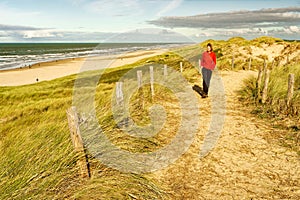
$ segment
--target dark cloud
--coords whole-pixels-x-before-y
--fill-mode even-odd
[[[18,31],[33,30],[41,30],[41,28],[39,28],[28,26],[11,25],[10,25],[0,24],[0,31]]]
[[[203,14],[192,16],[183,16],[185,17],[177,16],[163,17],[156,20],[148,21],[149,24],[151,24],[163,27],[174,28],[223,28],[221,29],[228,28],[226,29],[235,28],[243,28],[266,27],[291,26],[300,24],[300,7],[289,7],[287,8],[273,8],[257,10],[251,11],[245,10],[230,12],[213,13]]]

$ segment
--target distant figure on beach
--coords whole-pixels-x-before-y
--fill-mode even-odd
[[[40,79],[36,78],[36,82],[40,81],[38,80]]]
[[[207,49],[202,55],[201,64],[200,66],[202,69],[203,87],[204,95],[201,97],[205,98],[208,97],[208,93],[211,79],[212,75],[212,71],[213,71],[216,65],[216,56],[214,52],[213,53],[213,48],[211,43],[208,43],[207,45]]]

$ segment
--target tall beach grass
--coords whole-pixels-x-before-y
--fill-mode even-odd
[[[162,186],[147,178],[147,174],[141,175],[121,172],[107,167],[90,155],[88,155],[92,175],[90,179],[80,179],[76,162],[78,158],[72,145],[66,114],[66,110],[72,106],[72,99],[74,83],[77,78],[76,74],[66,77],[25,86],[9,87],[0,87],[0,199],[164,199],[168,197]],[[168,121],[160,133],[156,137],[148,139],[140,139],[131,137],[121,132],[113,121],[110,104],[116,82],[127,72],[139,66],[151,63],[166,64],[176,70],[180,69],[179,64],[183,58],[176,54],[170,52],[165,54],[141,60],[133,64],[107,70],[103,73],[96,90],[96,106],[97,118],[106,131],[108,138],[122,149],[133,152],[145,152],[152,151],[168,143],[176,131],[176,125],[180,119],[175,116],[178,105],[177,100],[166,88],[157,86],[155,99],[150,98],[150,89],[147,85],[137,92],[143,92],[145,104],[142,108],[138,101],[139,93],[134,94],[131,99],[131,108],[132,118],[142,125],[149,123],[149,107],[154,104],[163,104],[167,112]],[[197,81],[200,75],[191,63],[185,61],[183,75],[191,82]],[[85,72],[87,77],[94,72]]]
[[[252,113],[257,115],[258,117],[267,119],[272,122],[275,128],[279,128],[285,130],[285,145],[290,147],[298,152],[300,156],[300,64],[296,65],[289,65],[278,67],[271,70],[270,77],[267,94],[267,99],[264,104],[260,101],[261,96],[261,92],[263,89],[263,84],[259,87],[257,87],[257,77],[252,77],[244,81],[243,89],[239,91],[240,98],[244,103],[252,105],[253,109]],[[289,74],[294,74],[295,81],[294,86],[294,93],[290,105],[287,104],[288,86],[288,80]],[[262,79],[262,84],[264,81]]]

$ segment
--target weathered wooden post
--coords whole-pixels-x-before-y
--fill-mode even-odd
[[[123,103],[124,97],[123,92],[123,88],[122,90],[123,86],[123,82],[117,82],[116,85],[116,99],[117,105],[121,106]]]
[[[259,91],[262,79],[263,74],[262,67],[259,67],[258,78],[257,77],[257,82],[256,86],[258,90],[258,94],[260,91]]]
[[[290,107],[292,101],[294,90],[294,74],[289,74],[288,81],[288,86],[287,101],[287,106]]]
[[[142,71],[140,70],[138,70],[137,73],[138,87],[139,88],[141,88],[142,84]]]
[[[262,103],[264,104],[266,102],[268,93],[268,87],[270,72],[271,71],[267,69],[265,74],[265,78],[263,90],[262,97]]]
[[[267,68],[267,64],[265,58],[264,60],[264,64],[263,68],[264,76],[266,74]]]
[[[154,97],[154,73],[153,66],[150,66],[150,84],[152,97]]]
[[[249,59],[248,71],[249,70],[251,70],[252,60],[251,56]]]
[[[271,69],[273,69],[275,64],[275,60],[273,58]]]
[[[144,93],[141,87],[142,87],[142,71],[140,70],[138,70],[137,73],[138,86],[139,98],[139,103],[142,107],[143,110],[144,108],[145,103],[144,100]]]
[[[167,78],[168,74],[167,67],[166,63],[164,66],[164,78]]]
[[[86,178],[90,177],[90,173],[88,165],[87,157],[85,153],[84,146],[80,132],[79,125],[79,118],[76,109],[76,107],[71,107],[71,108],[67,110],[68,124],[69,124],[70,134],[72,141],[73,145],[78,156],[77,164],[80,170],[80,173],[81,177]]]
[[[180,62],[180,68],[181,74],[183,71],[183,64],[184,63]]]

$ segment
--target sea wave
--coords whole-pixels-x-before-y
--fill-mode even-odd
[[[50,48],[46,45],[42,48],[43,47],[38,48],[33,45],[27,47],[25,46],[29,44],[23,45],[27,48],[25,48],[21,45],[10,46],[5,48],[0,45],[0,52],[1,50],[0,59],[0,70],[14,69],[19,68],[28,67],[32,65],[40,63],[73,58],[87,57],[107,55],[114,55],[129,52],[141,50],[148,50],[160,48],[168,48],[177,44],[118,44],[108,44],[96,46],[88,47],[76,47],[76,45],[71,48],[60,48],[59,44],[56,46]]]

